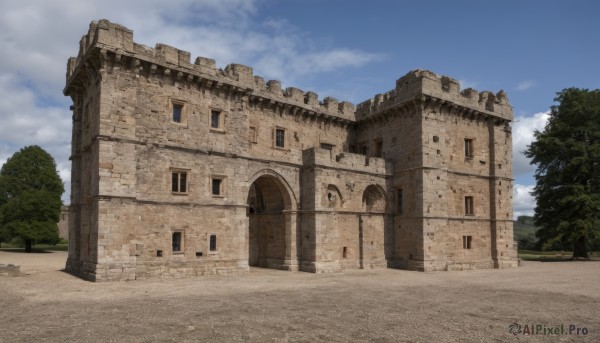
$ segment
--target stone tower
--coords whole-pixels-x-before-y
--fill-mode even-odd
[[[448,77],[440,77],[430,71],[416,70],[397,80],[395,89],[358,105],[356,112],[359,149],[375,149],[375,154],[393,162],[393,175],[389,191],[397,205],[393,211],[395,240],[394,265],[400,268],[430,270],[485,268],[515,266],[516,251],[513,245],[512,216],[512,142],[510,122],[513,118],[512,109],[503,90],[496,94],[466,89],[461,92],[458,81]]]

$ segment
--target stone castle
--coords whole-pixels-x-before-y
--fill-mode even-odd
[[[92,281],[244,273],[252,266],[322,273],[349,269],[385,267],[425,271],[516,267],[517,259],[512,223],[512,110],[504,92],[478,92],[470,88],[461,91],[457,80],[422,70],[414,70],[397,80],[395,88],[357,105],[289,87],[283,90],[280,82],[253,75],[253,68],[233,63],[219,70],[212,59],[197,57],[192,64],[189,53],[160,43],[153,48],[134,43],[131,29],[103,20],[91,23],[89,31],[81,40],[78,56],[68,60],[65,94],[73,100],[72,163],[72,189],[69,219],[69,253],[66,270]]]

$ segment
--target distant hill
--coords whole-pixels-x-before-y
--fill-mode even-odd
[[[535,237],[535,233],[537,229],[534,224],[533,217],[529,216],[519,216],[515,222],[514,220],[514,240],[519,241],[525,239],[530,235],[534,235],[532,236]]]

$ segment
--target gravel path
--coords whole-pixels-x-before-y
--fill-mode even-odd
[[[346,342],[600,342],[600,262],[524,262],[519,269],[427,273],[393,270],[362,270],[336,274],[294,273],[256,268],[247,276],[202,277],[193,279],[136,281],[98,284],[81,280],[61,271],[66,259],[66,252],[32,253],[0,251],[0,263],[20,264],[22,272],[29,275],[21,277],[0,277],[0,342]],[[509,325],[515,322],[520,325],[540,325],[548,330],[562,324],[566,332],[572,324],[581,330],[579,335],[511,335]]]

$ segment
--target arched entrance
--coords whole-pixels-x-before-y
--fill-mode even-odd
[[[359,222],[359,256],[360,268],[386,267],[385,252],[385,214],[387,203],[385,193],[381,187],[374,185],[370,185],[364,190],[362,201],[362,211]]]
[[[295,202],[281,177],[273,173],[265,173],[252,181],[247,198],[249,223],[248,242],[249,246],[248,253],[248,261],[250,266],[289,270],[298,270],[298,260],[296,256],[296,214],[293,210]]]

